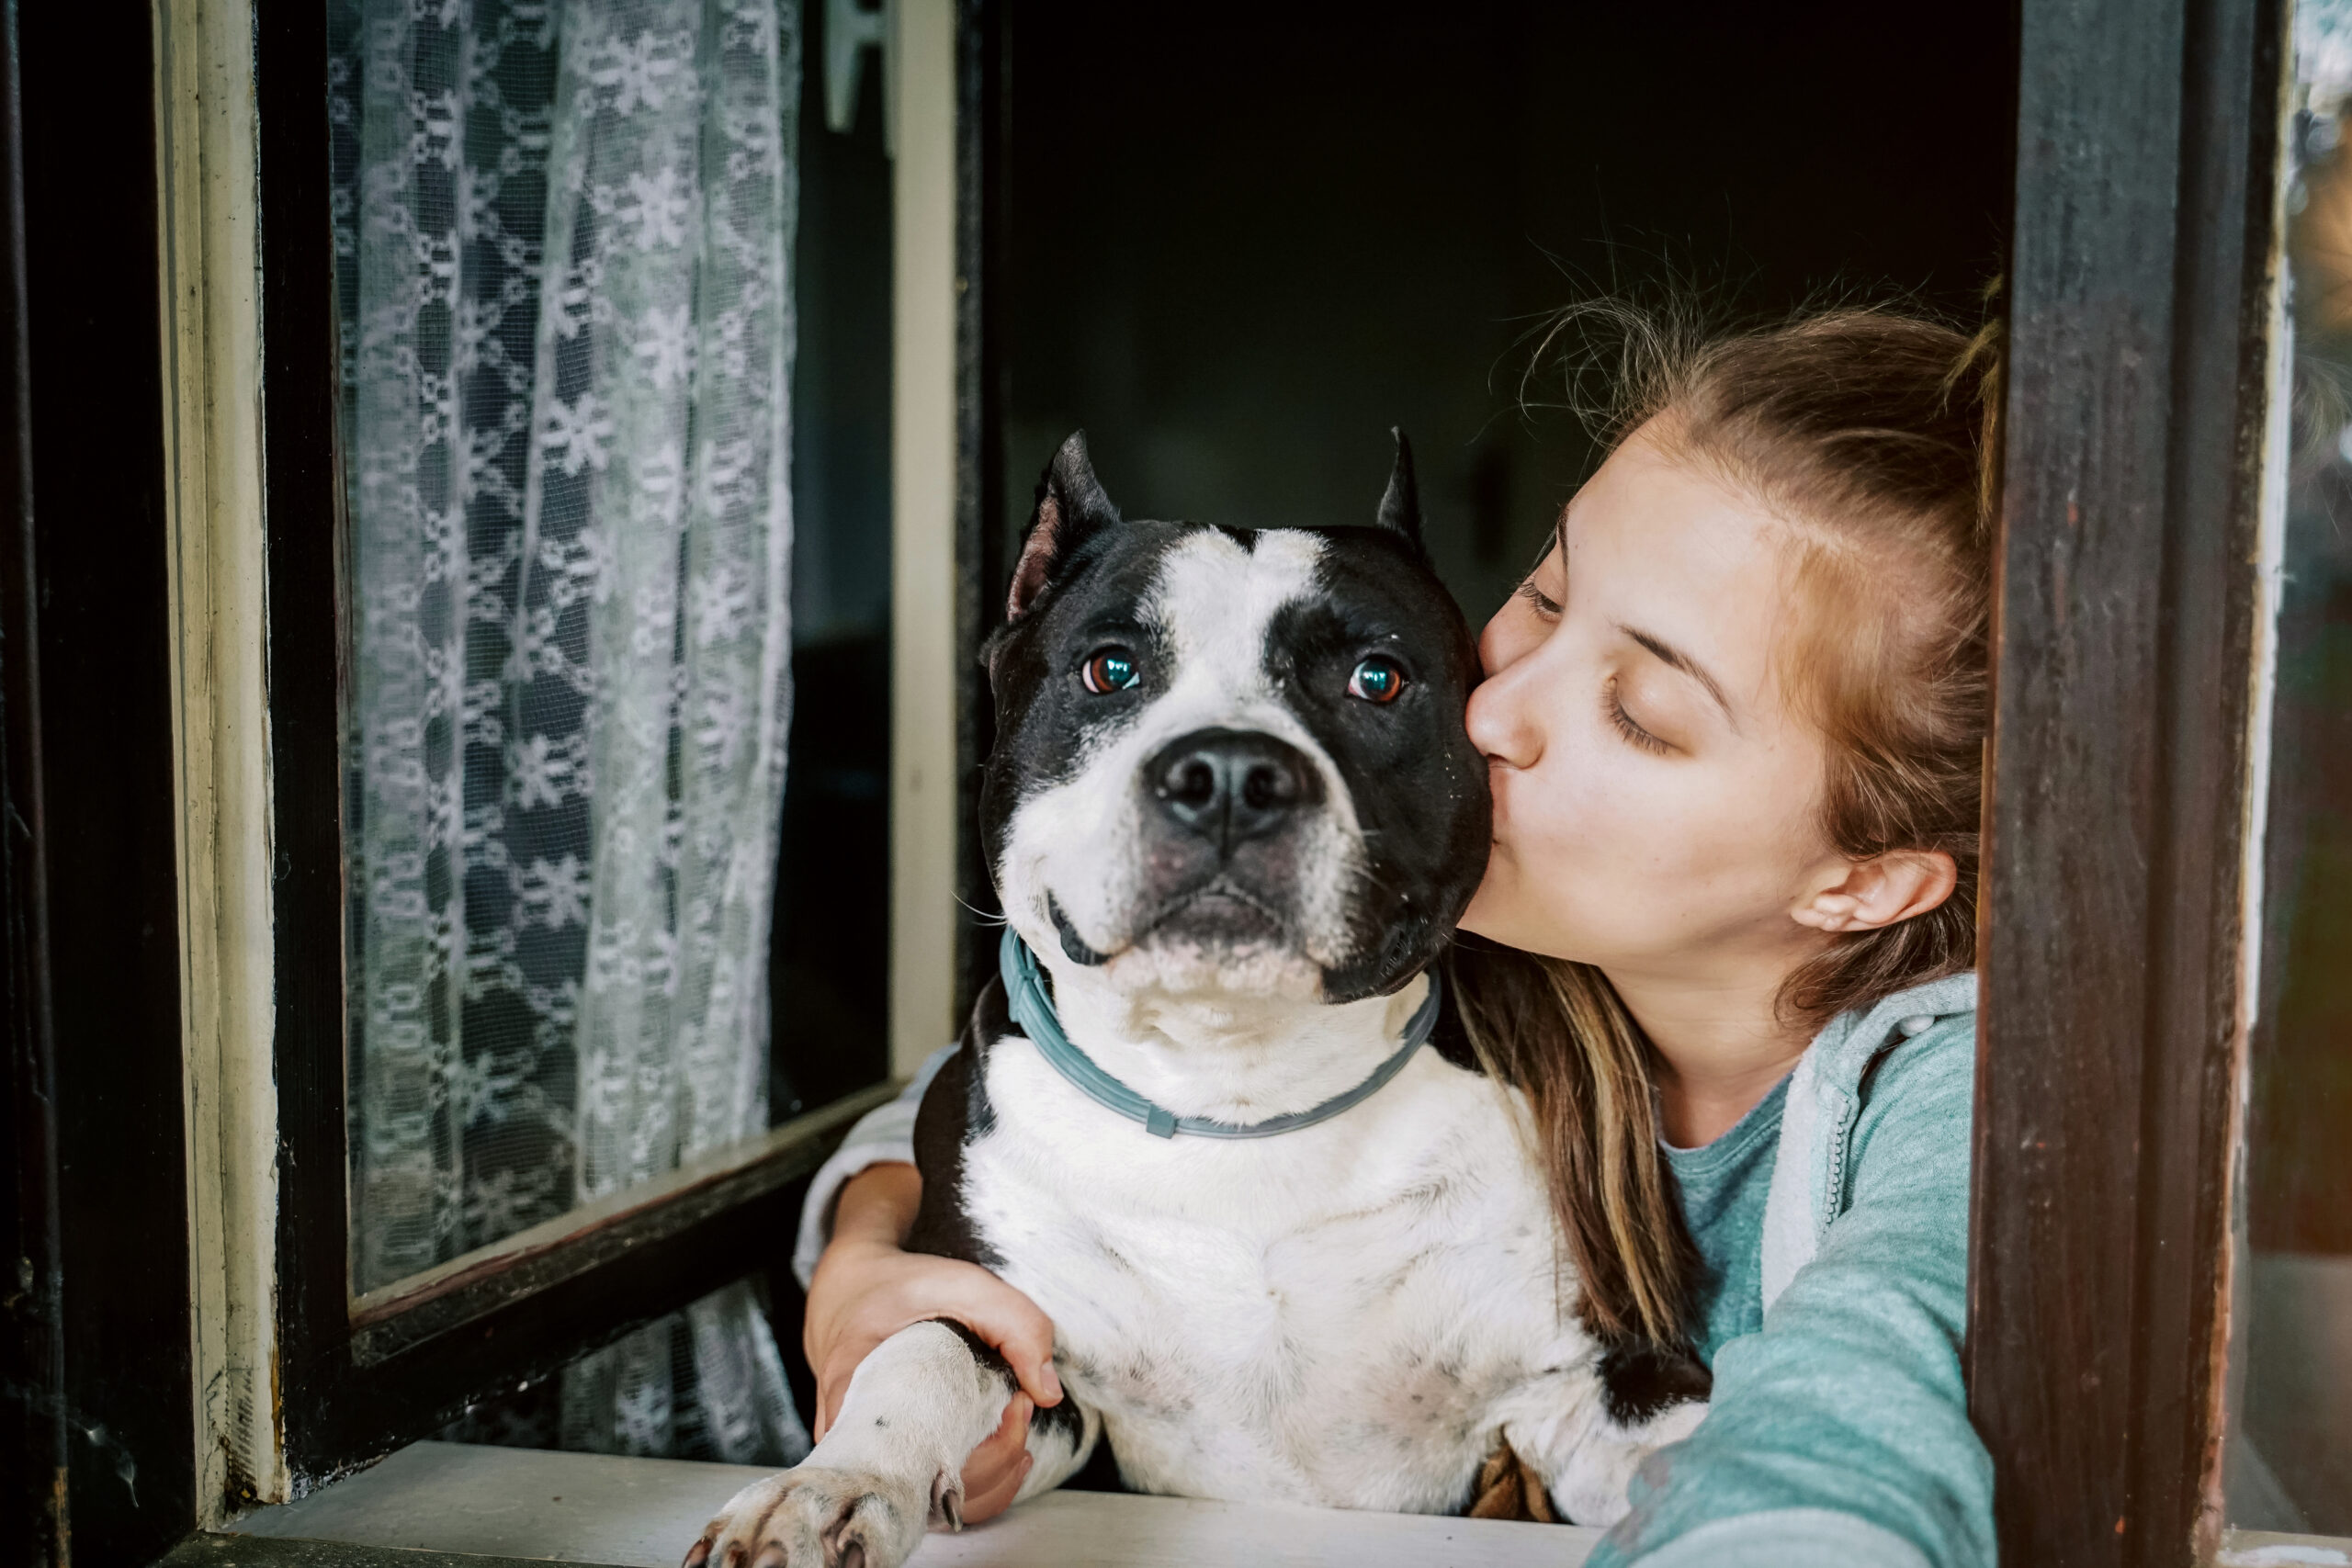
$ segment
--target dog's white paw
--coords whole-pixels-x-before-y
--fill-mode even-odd
[[[948,1472],[925,1483],[865,1472],[804,1465],[747,1487],[728,1503],[685,1556],[685,1568],[900,1568],[933,1521],[960,1529],[960,1482]]]

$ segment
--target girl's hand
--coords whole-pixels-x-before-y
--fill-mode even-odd
[[[1052,1364],[1054,1331],[1051,1322],[1024,1295],[977,1265],[900,1249],[920,1202],[921,1179],[912,1166],[894,1163],[873,1167],[845,1185],[838,1205],[833,1238],[822,1255],[808,1291],[803,1346],[818,1382],[817,1438],[821,1438],[837,1415],[853,1371],[881,1341],[913,1323],[944,1317],[963,1324],[1005,1355],[1021,1384],[999,1427],[969,1457],[963,1472],[967,1522],[983,1520],[1008,1506],[1032,1465],[1024,1445],[1032,1409],[1058,1403],[1063,1394]]]

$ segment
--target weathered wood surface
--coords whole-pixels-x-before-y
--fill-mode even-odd
[[[2218,1466],[2217,1303],[2225,1232],[2230,1083],[2234,1055],[2257,483],[2278,82],[2278,13],[2268,0],[2029,0],[2023,8],[2010,361],[1988,841],[1970,1345],[1973,1411],[1994,1458],[2003,1560],[2041,1565],[2187,1564],[2212,1521],[2200,1513]]]
[[[187,1122],[183,1078],[171,533],[164,416],[155,38],[150,13],[51,4],[10,6],[0,52],[0,780],[6,783],[0,841],[0,1163],[8,1174],[0,1246],[0,1562],[145,1562],[182,1534],[194,1516]],[[93,106],[128,90],[138,103],[122,113],[93,113]]]

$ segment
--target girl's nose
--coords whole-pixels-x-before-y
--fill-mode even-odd
[[[1533,766],[1543,753],[1543,734],[1526,676],[1527,660],[1521,660],[1485,678],[1470,694],[1465,718],[1468,735],[1480,752],[1489,760],[1522,769]]]

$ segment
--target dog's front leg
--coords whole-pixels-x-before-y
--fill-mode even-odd
[[[1543,1478],[1557,1512],[1571,1524],[1604,1527],[1614,1525],[1628,1510],[1628,1488],[1636,1470],[1657,1450],[1691,1435],[1709,1408],[1697,1388],[1665,1393],[1631,1409],[1592,1371],[1544,1378],[1516,1393],[1504,1405],[1504,1434],[1513,1450]]]
[[[1708,1406],[1702,1402],[1687,1402],[1634,1420],[1621,1421],[1604,1416],[1585,1425],[1584,1438],[1564,1455],[1553,1450],[1554,1464],[1538,1468],[1545,1477],[1556,1508],[1575,1524],[1613,1526],[1629,1509],[1628,1489],[1636,1471],[1657,1450],[1689,1437],[1704,1417]]]
[[[685,1558],[685,1568],[899,1568],[933,1521],[960,1527],[961,1469],[970,1451],[997,1427],[1012,1393],[1007,1379],[975,1358],[959,1325],[934,1321],[911,1325],[876,1348],[854,1372],[840,1412],[823,1439],[799,1466],[740,1491],[720,1511]]]
[[[723,1507],[684,1559],[686,1568],[896,1568],[910,1555],[931,1524],[961,1529],[962,1468],[973,1450],[996,1428],[1016,1387],[1009,1364],[958,1323],[939,1319],[910,1325],[879,1345],[855,1370],[833,1426],[800,1466],[744,1488]],[[1033,1425],[1028,1449],[1037,1458],[1021,1496],[1051,1487],[1075,1470],[1091,1448],[1099,1423],[1090,1416]]]
[[[1102,1432],[1099,1415],[1067,1393],[1058,1404],[1035,1411],[1029,1426],[1024,1448],[1034,1463],[1012,1500],[1017,1503],[1057,1487],[1085,1465]],[[993,1372],[1001,1382],[1005,1399],[997,1404],[999,1421],[1003,1405],[1018,1389],[1018,1380],[1009,1361],[994,1347],[958,1321],[944,1319],[935,1322],[960,1338],[983,1372]]]

